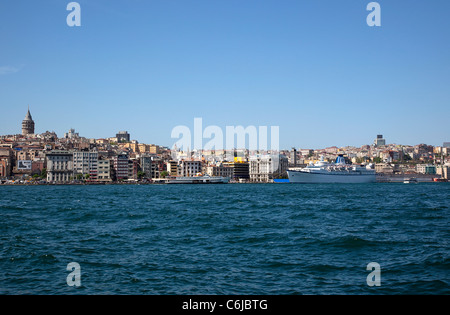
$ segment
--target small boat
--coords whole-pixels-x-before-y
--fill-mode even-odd
[[[225,177],[215,176],[203,175],[205,176],[190,176],[178,177],[170,178],[165,182],[168,184],[224,184],[229,183],[230,179],[229,177]]]
[[[448,182],[448,180],[444,178],[434,178],[433,181],[436,182]]]
[[[418,183],[417,179],[415,178],[405,178],[403,182],[406,183]]]

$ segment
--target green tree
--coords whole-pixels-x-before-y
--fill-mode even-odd
[[[168,172],[167,171],[164,171],[160,172],[160,177],[162,178],[166,178],[168,176]]]
[[[382,163],[383,162],[382,158],[378,157],[375,157],[373,160],[374,163]]]
[[[146,174],[142,171],[138,171],[137,174],[138,179],[142,179],[145,175]]]

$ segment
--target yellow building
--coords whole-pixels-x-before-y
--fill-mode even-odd
[[[170,176],[177,176],[178,172],[178,162],[173,160],[169,161],[167,161],[167,171]]]
[[[152,154],[160,154],[161,151],[159,146],[155,145],[153,145],[153,144],[149,146],[149,153]]]
[[[138,149],[140,153],[150,153],[150,146],[146,144],[140,143],[142,144],[138,144]]]

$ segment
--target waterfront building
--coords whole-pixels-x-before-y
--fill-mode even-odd
[[[141,170],[144,172],[147,178],[159,178],[160,174],[159,159],[153,156],[144,156],[140,158],[140,160]]]
[[[441,177],[446,179],[450,179],[449,174],[450,176],[450,164],[446,164],[444,165],[440,165],[436,167],[436,174],[441,176]]]
[[[35,157],[32,162],[31,167],[31,173],[32,175],[36,174],[37,175],[41,175],[43,170],[45,167],[45,156]]]
[[[50,182],[65,183],[70,181],[73,177],[73,153],[68,151],[58,150],[54,150],[46,153],[47,167],[47,181]]]
[[[89,180],[96,181],[98,174],[98,151],[74,151],[73,154],[73,162],[74,178],[77,178],[77,175],[82,175],[85,179],[88,174]]]
[[[138,161],[137,160],[133,158],[134,159],[128,159],[128,172],[127,176],[128,180],[137,180],[138,165]]]
[[[30,112],[28,108],[28,110],[25,118],[22,122],[22,135],[25,136],[29,135],[33,135],[35,131],[35,124],[33,120]]]
[[[178,174],[178,162],[174,160],[170,160],[166,162],[166,168],[169,176],[177,176]]]
[[[111,180],[111,161],[108,159],[103,157],[99,157],[98,162],[98,166],[97,181],[102,182],[110,182]]]
[[[202,172],[202,163],[203,162],[194,160],[195,161],[189,160],[183,160],[179,163],[178,168],[178,175],[181,176],[194,176]]]
[[[285,176],[288,166],[288,159],[283,155],[277,155],[276,158],[272,155],[256,155],[250,157],[249,162],[249,173],[251,182],[269,182],[278,177]]]
[[[437,172],[436,167],[435,165],[427,164],[417,164],[416,167],[416,172],[422,174],[435,175]]]
[[[116,180],[120,180],[129,178],[128,177],[128,167],[129,169],[128,162],[128,155],[123,153],[117,155],[112,158],[112,163],[114,172],[114,176]]]
[[[232,168],[232,179],[236,181],[247,181],[250,179],[249,170],[249,164],[248,162],[244,160],[240,160],[236,157],[234,162],[223,162],[223,165],[226,167]]]
[[[206,173],[211,176],[217,176],[233,178],[234,173],[234,169],[231,167],[220,164],[221,165],[215,165],[207,166],[206,169]]]
[[[0,178],[5,178],[10,176],[11,175],[12,157],[12,152],[10,148],[6,147],[0,147]]]

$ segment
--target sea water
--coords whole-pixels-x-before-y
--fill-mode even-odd
[[[234,294],[271,294],[280,295],[303,294],[449,294],[450,183],[432,183],[410,184],[375,183],[371,184],[309,185],[291,184],[167,185],[0,186],[0,294]],[[379,286],[369,286],[367,266],[372,263],[379,264]],[[79,266],[78,285],[69,282],[72,263]]]

